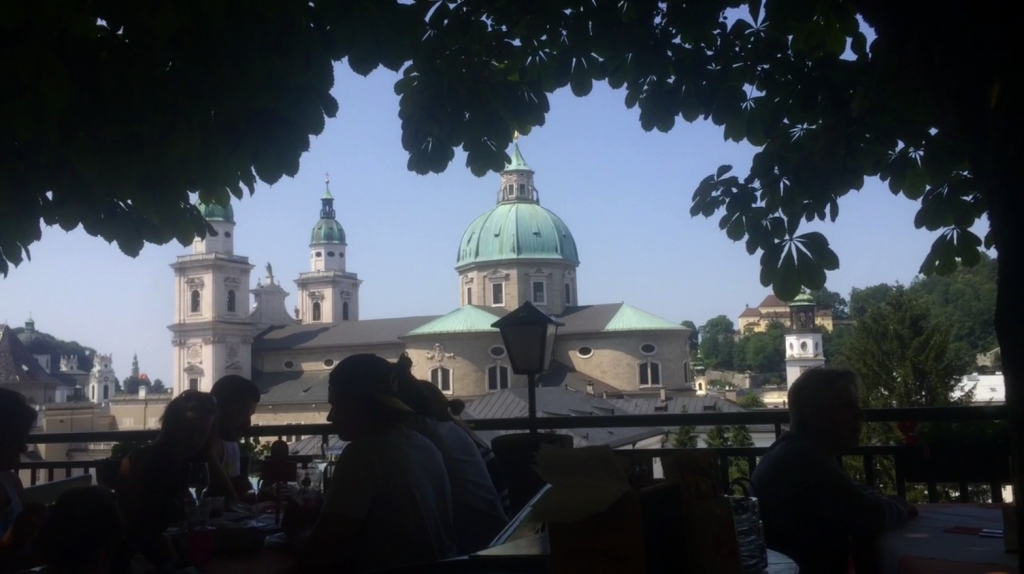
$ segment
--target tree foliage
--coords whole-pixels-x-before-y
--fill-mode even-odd
[[[700,338],[700,351],[705,363],[709,369],[721,369],[726,370],[734,368],[733,361],[736,331],[732,320],[723,314],[709,320],[699,328]]]
[[[41,331],[35,331],[35,337],[28,346],[28,350],[34,355],[49,355],[51,364],[55,366],[59,365],[62,356],[76,356],[78,360],[78,370],[88,372],[92,370],[94,358],[96,354],[95,349],[81,345],[76,341],[66,341]],[[19,335],[26,330],[22,327],[18,327],[11,330],[15,335]]]
[[[849,305],[851,318],[857,320],[864,317],[873,309],[884,303],[892,293],[894,289],[892,285],[885,283],[878,284],[864,288],[854,287],[851,291],[849,298]]]
[[[826,309],[831,311],[833,319],[844,320],[849,319],[849,310],[847,300],[838,293],[823,287],[822,289],[811,291],[810,294],[813,298],[817,309]]]
[[[962,376],[969,372],[973,361],[969,349],[961,343],[953,340],[951,328],[941,316],[934,315],[923,300],[903,286],[896,286],[886,302],[871,311],[855,325],[843,354],[842,364],[855,370],[862,378],[861,399],[865,406],[874,408],[944,406],[969,403],[970,396],[956,397],[955,392]]]
[[[689,339],[689,349],[691,353],[696,352],[699,346],[700,331],[692,320],[685,320],[681,322],[681,326],[690,330]]]
[[[777,322],[771,322],[766,326],[765,331],[750,333],[738,339],[734,344],[733,365],[736,370],[758,373],[779,373],[785,371],[785,327]]]
[[[989,352],[997,347],[995,328],[992,319],[995,314],[997,293],[997,266],[995,261],[984,253],[980,263],[972,268],[962,268],[947,276],[917,277],[911,284],[909,291],[921,297],[922,301],[936,314],[941,316],[950,324],[953,339],[966,344],[973,353]]]
[[[759,409],[766,408],[766,404],[761,396],[757,394],[747,394],[738,398],[736,402],[738,405],[746,409]]]

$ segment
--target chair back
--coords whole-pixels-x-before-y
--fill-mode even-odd
[[[25,488],[23,501],[27,503],[47,505],[55,503],[58,497],[64,492],[70,489],[78,487],[89,486],[93,485],[93,477],[90,473],[59,480],[36,485]]]

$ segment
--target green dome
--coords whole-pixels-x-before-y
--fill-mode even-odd
[[[577,264],[579,260],[575,241],[568,227],[557,215],[533,202],[509,202],[499,204],[491,210],[478,217],[464,232],[460,245],[457,261],[457,267],[496,261],[516,259],[544,259],[561,260]]]
[[[233,209],[230,203],[225,207],[215,203],[209,205],[199,202],[197,206],[204,218],[208,221],[222,221],[231,223],[235,223],[234,218]]]
[[[314,227],[311,234],[311,244],[346,244],[346,237],[344,229],[336,219],[330,218],[322,218]]]
[[[816,305],[812,296],[806,293],[801,293],[788,304],[791,306],[811,306]]]

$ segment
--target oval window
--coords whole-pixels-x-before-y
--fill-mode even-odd
[[[493,358],[499,358],[504,357],[506,353],[505,349],[501,346],[494,346],[490,348],[489,353]]]
[[[649,343],[645,343],[640,346],[640,352],[645,355],[654,355],[657,351],[657,347],[653,344]]]
[[[802,341],[800,344],[800,350],[803,352],[807,352],[808,348],[808,345],[806,341]]]
[[[325,359],[323,362],[324,367],[330,368],[334,366],[336,362],[332,359]]]
[[[226,238],[231,238],[232,236],[231,232],[227,231],[226,230],[224,234]]]
[[[322,257],[322,252],[318,251],[315,252],[315,257],[318,258]]]
[[[588,358],[592,356],[594,352],[593,348],[586,346],[582,346],[577,351],[577,355],[581,358]]]
[[[335,252],[331,251],[328,251],[327,254],[328,257],[333,257],[335,256]]]
[[[296,366],[295,365],[294,361],[288,360],[283,363],[283,367],[286,369],[290,370],[294,368]]]

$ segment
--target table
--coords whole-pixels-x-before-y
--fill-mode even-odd
[[[882,572],[898,574],[941,573],[953,574],[996,573],[1000,572],[1017,573],[1018,555],[1005,553],[1003,538],[983,538],[973,535],[942,532],[954,526],[973,527],[999,530],[1003,528],[1001,511],[998,506],[971,504],[931,504],[919,506],[920,516],[910,522],[901,530],[888,532],[880,537],[876,547]]]

